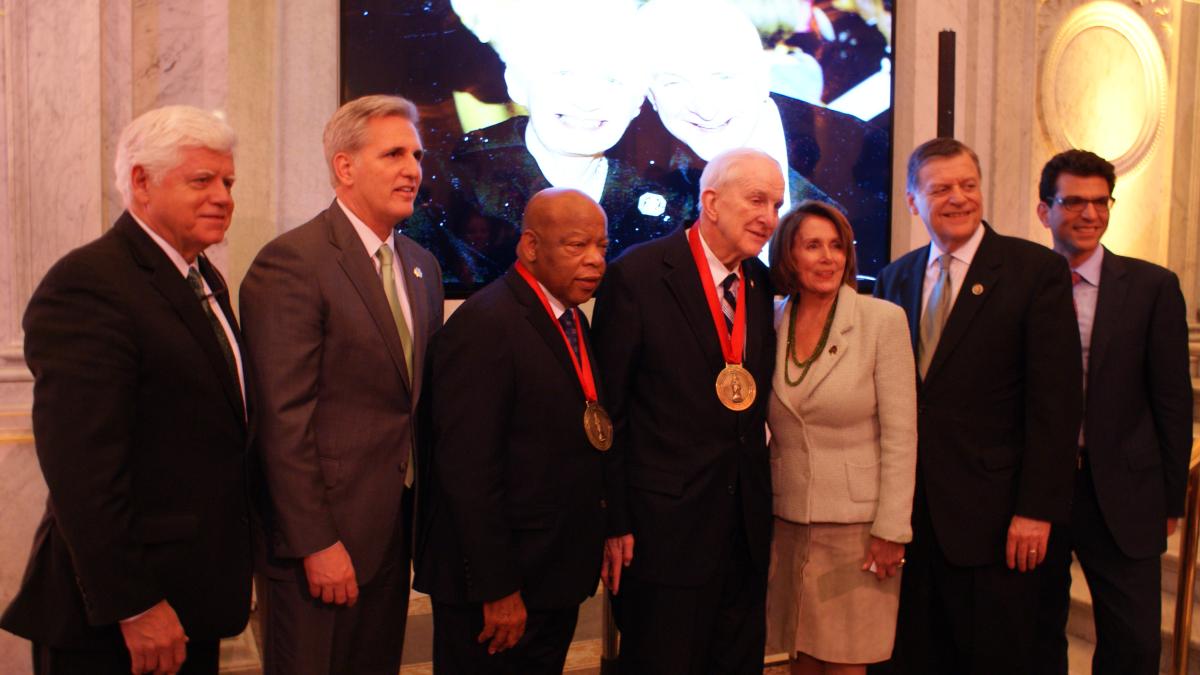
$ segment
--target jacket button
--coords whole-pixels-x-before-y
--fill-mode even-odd
[[[407,468],[407,464],[406,462],[402,462],[398,467],[399,473],[404,474],[406,473]]]
[[[605,499],[600,499],[599,504],[600,508],[604,509],[607,508],[607,503]]]
[[[735,494],[735,485],[731,484],[727,486],[728,495],[729,494],[731,495]]]

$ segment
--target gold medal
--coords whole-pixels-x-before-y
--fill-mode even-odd
[[[729,409],[735,411],[742,411],[750,407],[755,401],[757,390],[753,376],[739,364],[726,364],[725,368],[718,375],[715,386],[717,395],[722,404]]]
[[[583,421],[585,433],[590,443],[599,451],[607,451],[611,448],[613,440],[613,427],[610,417],[600,404],[594,401],[588,401],[584,412]]]

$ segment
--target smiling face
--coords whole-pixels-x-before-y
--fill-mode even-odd
[[[928,160],[919,170],[916,188],[907,192],[907,201],[911,213],[921,217],[930,235],[945,252],[953,252],[970,239],[982,222],[981,208],[982,202],[981,179],[977,165],[967,153],[960,153],[955,155],[934,157]]]
[[[1073,267],[1088,259],[1100,245],[1100,241],[1107,228],[1110,214],[1107,209],[1098,209],[1094,203],[1087,204],[1081,212],[1071,213],[1057,203],[1047,204],[1043,202],[1038,205],[1039,220],[1051,231],[1055,250],[1070,260]],[[1110,197],[1108,182],[1101,176],[1077,176],[1063,172],[1056,180],[1056,199],[1075,197],[1092,200]]]
[[[597,55],[575,54],[576,58],[564,62],[554,61],[555,68],[538,68],[527,76],[512,75],[525,78],[525,102],[530,114],[530,128],[544,146],[553,152],[564,155],[591,156],[599,155],[616,144],[640,109],[644,94],[639,84],[623,69]]]
[[[133,166],[131,186],[131,209],[152,230],[165,240],[189,262],[208,247],[221,241],[229,227],[234,205],[231,189],[235,180],[232,154],[196,147],[186,147],[179,150],[179,164],[156,180],[140,166]]]
[[[712,0],[652,0],[639,11],[637,38],[651,74],[649,98],[666,129],[707,162],[722,152],[747,145],[764,112],[769,93],[769,70],[757,29],[741,9],[729,3]]]
[[[719,156],[717,162],[732,161],[721,181],[703,190],[701,197],[703,208],[700,221],[701,233],[705,241],[718,259],[729,268],[744,260],[758,255],[778,225],[779,219],[778,211],[782,204],[784,189],[782,174],[779,165],[768,156],[759,153],[730,160]]]
[[[796,231],[790,251],[796,272],[798,285],[802,293],[809,293],[819,296],[828,296],[837,293],[844,280],[847,257],[846,246],[833,222],[821,216],[810,215],[805,217]]]
[[[362,147],[355,153],[337,153],[332,160],[339,185],[335,189],[339,198],[369,227],[382,239],[386,239],[395,225],[411,215],[422,176],[421,159],[424,153],[418,132],[412,122],[400,116],[385,116],[368,119],[366,137]]]
[[[606,268],[605,255],[608,244],[606,216],[601,208],[587,196],[575,190],[551,188],[540,192],[531,199],[525,213],[522,235],[518,247],[518,255],[522,263],[552,295],[569,307],[584,303],[594,295]]]

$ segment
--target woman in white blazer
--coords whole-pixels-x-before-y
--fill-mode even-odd
[[[853,233],[845,217],[832,205],[805,200],[785,217],[770,245],[771,275],[778,291],[788,296],[777,305],[777,359],[768,413],[775,521],[768,595],[769,650],[789,653],[792,673],[865,673],[866,664],[890,658],[894,640],[904,544],[911,540],[910,516],[915,480],[917,438],[915,368],[905,314],[897,305],[857,294]]]

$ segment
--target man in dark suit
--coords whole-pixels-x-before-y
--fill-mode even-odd
[[[1053,157],[1042,169],[1038,215],[1053,237],[1054,248],[1070,265],[1083,360],[1085,413],[1078,437],[1079,448],[1070,525],[1053,530],[1043,592],[1038,673],[1065,675],[1068,667],[1065,631],[1070,606],[1071,552],[1079,559],[1092,596],[1096,629],[1095,674],[1158,674],[1161,646],[1161,555],[1183,512],[1192,439],[1192,391],[1188,368],[1186,309],[1176,274],[1153,264],[1113,253],[1099,243],[1108,225],[1116,176],[1112,164],[1088,151],[1070,150]]]
[[[218,673],[219,638],[240,633],[249,612],[252,562],[246,470],[249,430],[244,369],[237,326],[222,277],[200,253],[224,238],[232,212],[234,131],[216,115],[186,106],[171,106],[144,113],[123,131],[116,150],[116,183],[128,210],[97,240],[66,255],[52,267],[34,293],[24,317],[26,359],[35,377],[33,419],[37,453],[49,491],[46,513],[38,528],[24,581],[0,625],[33,641],[34,671],[41,674]]]
[[[399,668],[408,603],[412,506],[414,425],[427,340],[442,323],[443,302],[440,269],[432,256],[393,228],[410,214],[420,181],[422,149],[412,102],[393,96],[367,96],[342,105],[326,126],[323,143],[337,199],[314,219],[266,244],[252,265],[240,291],[248,348],[262,363],[258,378],[264,415],[259,443],[269,494],[266,522],[270,548],[265,565],[266,593],[265,672],[290,675],[340,673],[395,675]]]
[[[616,426],[613,461],[627,488],[609,494],[609,535],[632,534],[637,549],[616,599],[623,673],[742,673],[761,670],[765,635],[765,594],[772,518],[769,462],[763,422],[775,351],[771,292],[765,267],[755,257],[774,231],[783,194],[783,176],[777,161],[757,150],[741,149],[715,156],[701,178],[701,216],[692,227],[632,248],[611,266],[597,301],[595,336],[597,355]]]
[[[921,217],[933,241],[890,264],[880,274],[875,294],[906,308],[918,365],[918,474],[913,516],[914,533],[903,578],[894,661],[901,672],[963,674],[1029,673],[1040,575],[1032,573],[1044,561],[1051,523],[1065,523],[1069,514],[1076,438],[1081,412],[1081,373],[1068,270],[1061,258],[1031,242],[999,235],[981,220],[981,173],[975,152],[957,140],[944,138],[922,143],[909,158],[907,199],[911,213]]]
[[[606,509],[604,476],[612,434],[597,387],[586,322],[577,307],[591,298],[605,270],[606,218],[599,206],[580,191],[551,188],[533,195],[524,214],[517,263],[508,273],[466,300],[431,344],[426,404],[432,419],[428,443],[423,442],[421,524],[418,545],[416,588],[432,595],[434,615],[434,667],[439,673],[561,674],[576,623],[579,605],[595,591],[605,545]]]

